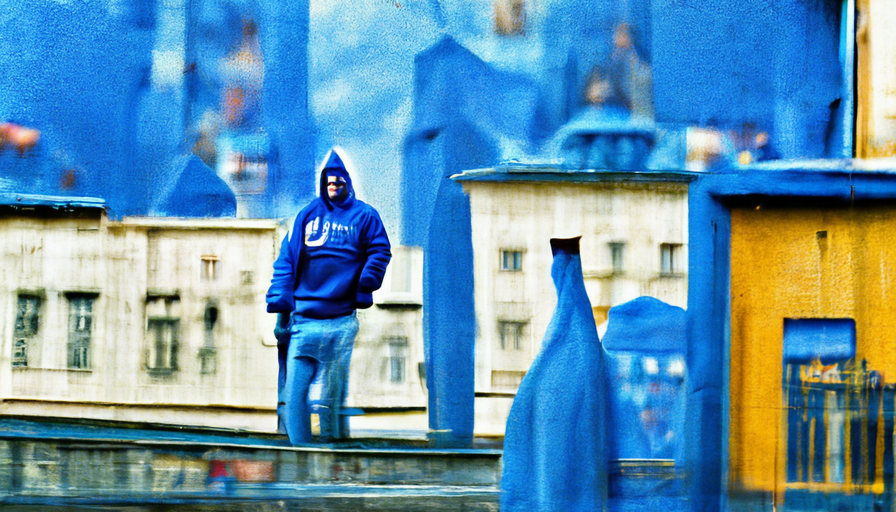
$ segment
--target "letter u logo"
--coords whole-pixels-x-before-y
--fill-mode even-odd
[[[307,247],[318,247],[323,245],[327,240],[329,234],[330,226],[330,222],[324,222],[321,235],[317,240],[310,240],[317,229],[320,219],[319,217],[312,222],[310,222],[306,225],[304,241]]]

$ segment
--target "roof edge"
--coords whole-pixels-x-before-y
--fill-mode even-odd
[[[691,171],[673,170],[636,170],[594,169],[569,169],[554,165],[504,165],[488,168],[467,170],[449,177],[453,180],[461,182],[617,182],[690,182],[696,180],[701,173]]]
[[[0,206],[25,207],[45,207],[57,209],[106,209],[108,205],[104,199],[95,197],[81,196],[60,196],[33,194],[16,193],[0,193]]]

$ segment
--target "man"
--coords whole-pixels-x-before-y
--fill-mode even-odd
[[[278,418],[293,445],[311,442],[309,392],[312,382],[321,382],[319,409],[321,441],[348,437],[347,418],[340,414],[347,394],[349,362],[358,326],[355,310],[372,306],[372,292],[380,287],[391,256],[389,240],[379,215],[374,208],[355,198],[351,179],[339,150],[334,148],[327,154],[320,175],[320,196],[300,211],[283,241],[279,256],[275,262],[272,282],[267,294],[267,311],[278,314],[277,336],[279,357]]]

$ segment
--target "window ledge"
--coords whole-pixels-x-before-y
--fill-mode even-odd
[[[23,370],[42,371],[65,372],[88,373],[92,373],[94,369],[67,368],[56,368],[33,366],[12,366],[12,370]]]
[[[177,368],[146,368],[149,375],[155,377],[165,377],[173,375],[177,370]]]
[[[514,398],[518,392],[515,390],[509,390],[506,388],[502,389],[497,389],[493,391],[477,391],[473,394],[475,398]]]
[[[586,279],[610,279],[614,278],[625,277],[625,271],[615,272],[611,270],[603,270],[589,269],[587,270],[583,270],[583,277]]]
[[[422,304],[415,302],[380,302],[375,304],[378,308],[382,309],[405,310],[416,310],[422,308]]]

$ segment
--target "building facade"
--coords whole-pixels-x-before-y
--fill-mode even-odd
[[[266,430],[276,430],[276,341],[272,335],[273,321],[264,311],[264,296],[280,236],[278,223],[266,220],[135,218],[109,221],[101,204],[57,209],[58,203],[29,205],[27,198],[5,208],[2,219],[5,254],[0,320],[4,341],[0,369],[4,414],[94,418]]]
[[[4,251],[0,288],[0,331],[3,341],[0,359],[0,393],[3,414],[88,418],[232,428],[272,432],[276,430],[277,352],[273,329],[275,316],[266,313],[264,298],[284,229],[280,221],[252,219],[187,219],[156,217],[127,217],[119,221],[108,220],[101,199],[5,196],[0,219]],[[420,324],[419,283],[410,267],[421,257],[399,251],[396,261],[404,272],[389,271],[386,288],[378,294],[377,306],[361,313],[362,329],[353,366],[350,403],[359,407],[417,413],[426,407],[416,363],[422,360]]]
[[[454,178],[462,183],[470,199],[474,253],[475,303],[477,326],[475,363],[476,433],[501,435],[514,394],[537,353],[557,301],[551,276],[550,238],[581,236],[581,251],[585,285],[598,326],[605,322],[610,308],[641,296],[650,296],[683,308],[687,301],[687,198],[690,173],[563,171],[547,167],[519,166],[465,172]]]
[[[894,402],[892,342],[894,331],[893,311],[888,301],[894,256],[888,238],[894,223],[893,199],[896,193],[892,160],[814,160],[759,164],[733,173],[704,175],[691,185],[689,208],[691,254],[687,362],[686,469],[689,475],[688,495],[697,510],[755,510],[892,509],[894,484],[893,433]]]
[[[416,435],[427,430],[427,400],[423,340],[423,299],[422,282],[423,252],[418,248],[400,246],[392,248],[393,256],[384,278],[383,287],[374,293],[374,307],[357,311],[361,327],[355,343],[350,370],[348,405],[362,409],[365,414],[351,419],[351,425],[356,434],[388,435],[385,430],[402,435],[414,430]]]

